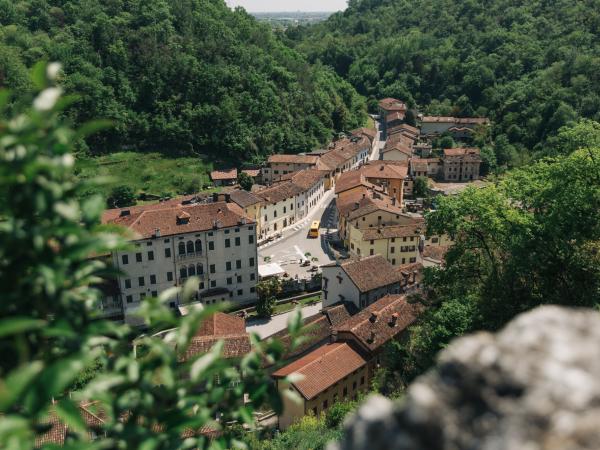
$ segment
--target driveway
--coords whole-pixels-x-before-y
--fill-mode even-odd
[[[269,320],[261,319],[254,319],[247,322],[246,329],[248,333],[256,333],[263,339],[272,335],[286,328],[290,317],[295,311],[291,311],[273,317]],[[309,317],[319,313],[322,308],[322,302],[304,307],[301,311],[303,318]]]

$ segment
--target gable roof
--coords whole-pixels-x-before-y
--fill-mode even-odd
[[[277,163],[300,164],[317,164],[319,157],[315,155],[284,154],[274,154],[269,156],[268,163]]]
[[[421,123],[444,123],[467,124],[489,124],[489,118],[474,118],[476,117],[461,118],[446,116],[425,116],[421,118]]]
[[[220,180],[228,180],[237,179],[238,173],[237,169],[235,168],[231,168],[233,169],[215,170],[210,173],[211,178],[213,181]]]
[[[414,225],[392,225],[377,227],[367,228],[360,230],[362,234],[362,241],[396,238],[415,236],[419,236],[424,230],[424,221]]]
[[[331,343],[318,348],[310,353],[273,373],[274,378],[282,378],[294,373],[303,375],[303,379],[292,383],[305,399],[309,400],[352,373],[366,365],[366,361],[346,343]]]
[[[241,189],[237,189],[229,192],[229,197],[231,201],[232,201],[242,208],[243,208],[262,202],[262,199],[250,192]]]
[[[187,360],[194,356],[209,352],[218,341],[223,340],[224,344],[222,358],[234,358],[243,356],[251,351],[250,339],[245,327],[245,320],[239,317],[219,312],[216,313],[203,320],[191,341],[182,359]]]
[[[362,258],[356,259],[341,263],[339,267],[343,270],[358,289],[362,293],[368,292],[375,289],[399,282],[400,278],[392,265],[381,255],[375,255]]]
[[[387,111],[392,111],[397,110],[402,111],[406,111],[407,107],[405,103],[400,100],[393,98],[384,98],[378,102],[379,107]]]
[[[338,179],[335,186],[335,194],[341,193],[359,186],[363,186],[368,188],[375,187],[375,185],[367,181],[364,176],[361,170],[351,170],[353,171],[348,171],[341,174]]]
[[[157,236],[169,236],[179,234],[205,231],[216,228],[224,228],[246,224],[255,223],[247,217],[239,206],[233,203],[215,202],[204,204],[180,205],[163,204],[151,205],[134,209],[123,208],[119,209],[119,215],[115,218],[115,214],[107,214],[103,216],[103,222],[127,227],[141,239],[145,239]]]
[[[480,149],[478,148],[450,148],[448,149],[444,149],[443,152],[445,157],[462,156],[469,156],[467,155],[479,156],[480,154]]]
[[[242,172],[253,178],[254,178],[260,175],[260,169],[244,169],[240,171]]]
[[[362,166],[360,170],[363,175],[368,179],[370,178],[383,179],[397,179],[404,180],[408,174],[408,167],[404,164],[390,164],[385,161],[370,161],[370,162]]]
[[[385,211],[394,214],[399,215],[403,213],[402,208],[393,204],[394,199],[383,195],[379,195],[380,198],[376,198],[368,196],[359,200],[357,207],[354,204],[354,209],[348,212],[348,220],[352,220],[378,211]]]
[[[361,127],[350,132],[351,134],[356,136],[361,134],[366,136],[370,138],[371,142],[372,141],[376,138],[378,133],[377,130],[371,128]]]
[[[338,334],[344,332],[349,333],[363,346],[369,351],[374,351],[378,349],[384,344],[405,330],[414,323],[423,308],[420,304],[408,302],[406,295],[390,295],[385,296],[368,306],[357,314],[353,316],[337,328]]]

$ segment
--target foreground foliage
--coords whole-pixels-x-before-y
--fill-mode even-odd
[[[65,66],[65,75],[61,82],[67,92],[81,94],[81,101],[68,113],[78,124],[100,117],[114,120],[115,127],[86,139],[92,153],[128,150],[155,150],[171,156],[205,154],[211,159],[251,160],[276,151],[296,152],[310,149],[332,137],[334,131],[348,130],[360,125],[365,121],[362,101],[351,86],[329,69],[318,65],[311,66],[301,54],[284,45],[265,24],[261,24],[241,9],[231,11],[222,0],[119,0],[107,2],[98,0],[0,0],[0,85],[23,91],[30,88],[26,69],[41,59],[62,61]]]
[[[105,200],[99,195],[92,195],[80,202],[81,191],[93,188],[93,181],[80,181],[73,174],[72,142],[98,126],[91,123],[74,132],[59,119],[66,102],[60,99],[60,89],[50,85],[33,100],[33,107],[0,122],[0,354],[0,449],[33,449],[37,439],[51,428],[50,422],[61,421],[70,428],[64,445],[70,448],[127,448],[136,449],[231,448],[237,446],[234,436],[224,423],[235,422],[253,427],[253,408],[266,404],[278,411],[282,402],[268,375],[260,369],[264,361],[273,363],[279,360],[284,350],[277,341],[260,342],[253,336],[253,350],[237,365],[220,357],[221,345],[216,345],[210,353],[182,362],[181,356],[200,323],[212,310],[195,311],[180,320],[166,305],[176,292],[167,292],[159,298],[146,300],[139,311],[149,327],[148,335],[138,336],[130,327],[99,319],[98,314],[98,291],[92,287],[111,272],[99,256],[126,244],[120,237],[98,226]],[[88,409],[103,419],[102,425],[91,427],[79,409],[80,400],[88,403]],[[43,66],[36,66],[35,84],[43,88],[46,80]],[[10,95],[3,91],[0,97],[3,118],[7,116],[6,105]],[[301,321],[298,314],[289,328],[294,338],[298,333]],[[171,329],[164,340],[152,337],[152,331]],[[54,64],[48,68],[47,77],[53,81],[59,69]],[[201,432],[208,429],[219,433],[213,441]],[[55,448],[49,441],[42,439],[36,443],[43,448]],[[99,438],[90,442],[92,433]]]
[[[435,354],[453,338],[477,330],[497,330],[518,314],[542,304],[553,304],[577,307],[598,307],[600,303],[600,147],[588,147],[577,150],[570,155],[541,161],[527,168],[514,171],[497,184],[478,189],[470,188],[460,195],[438,199],[438,209],[427,217],[428,234],[449,234],[455,242],[446,255],[445,267],[427,272],[426,282],[432,307],[425,313],[417,326],[413,327],[408,341],[388,346],[389,370],[395,374],[397,383],[402,385],[432,365]],[[590,142],[595,144],[600,132]],[[560,134],[569,135],[569,129]]]

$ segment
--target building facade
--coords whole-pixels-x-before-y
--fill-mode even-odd
[[[478,180],[480,176],[480,168],[482,161],[479,148],[453,148],[451,149],[444,149],[443,160],[443,173],[444,181],[464,182],[469,181]]]
[[[197,277],[194,298],[205,304],[228,302],[238,305],[255,303],[257,297],[255,286],[257,279],[257,239],[255,222],[246,216],[237,205],[224,202],[190,205],[150,205],[133,211],[126,208],[119,209],[117,216],[104,222],[127,227],[133,234],[132,247],[125,251],[117,251],[112,254],[112,264],[121,273],[117,280],[124,311],[125,319],[137,309],[146,297],[155,297],[173,287],[181,287],[190,277]],[[182,299],[175,296],[171,301],[171,306],[176,307]],[[114,216],[114,211],[108,215]]]

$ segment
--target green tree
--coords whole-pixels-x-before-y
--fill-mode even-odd
[[[107,200],[108,207],[113,208],[119,208],[123,207],[132,206],[136,204],[136,196],[134,190],[130,186],[124,185],[120,185],[112,188],[110,195]]]
[[[43,89],[33,101],[33,107],[11,113],[7,109],[8,95],[2,95],[0,130],[0,211],[2,222],[0,229],[0,352],[4,355],[0,362],[0,447],[22,449],[36,448],[36,438],[52,416],[69,426],[69,433],[64,444],[68,448],[90,448],[89,434],[94,433],[99,437],[92,447],[169,449],[176,448],[231,448],[234,444],[231,430],[223,425],[232,421],[253,426],[253,408],[268,403],[277,410],[281,410],[281,400],[268,375],[260,369],[264,361],[279,362],[284,350],[280,343],[254,341],[254,349],[236,366],[221,357],[222,344],[215,345],[210,352],[182,362],[181,358],[201,321],[214,311],[208,308],[179,319],[167,305],[174,292],[168,292],[144,302],[139,311],[150,332],[141,336],[128,326],[99,318],[99,292],[92,286],[115,273],[98,255],[124,248],[126,242],[98,225],[105,201],[96,194],[80,202],[78,192],[96,181],[79,181],[73,174],[72,142],[99,126],[91,123],[74,131],[61,120],[67,102],[60,100],[60,88],[45,83],[54,81],[55,66],[50,65],[47,75],[42,64],[34,70],[35,84]],[[103,425],[98,429],[91,429],[78,408],[79,401],[86,401],[92,413],[103,414]],[[224,433],[212,441],[198,431],[205,426]],[[302,321],[299,313],[290,324],[291,336],[297,336]],[[152,332],[166,328],[173,329],[166,340],[152,337]],[[41,448],[54,448],[54,444],[42,443]],[[181,293],[191,292],[192,282]]]
[[[419,176],[415,178],[413,188],[413,193],[414,197],[420,198],[424,198],[428,197],[429,181],[427,177]]]
[[[240,172],[238,176],[238,180],[239,184],[242,189],[247,191],[251,191],[253,184],[253,179],[248,174],[244,172]]]
[[[281,281],[276,277],[272,277],[265,280],[263,280],[257,283],[256,288],[258,295],[258,301],[256,305],[256,310],[259,317],[270,317],[272,316],[277,296],[282,291]]]

